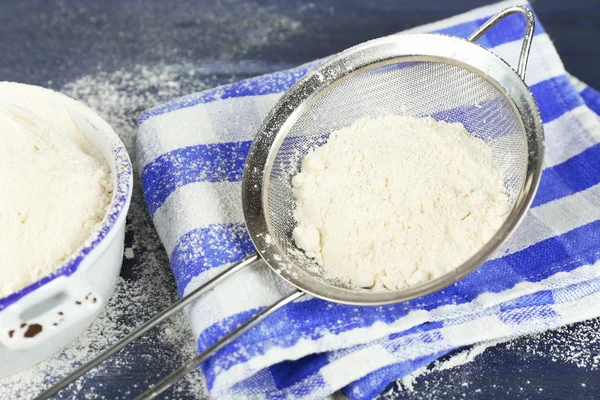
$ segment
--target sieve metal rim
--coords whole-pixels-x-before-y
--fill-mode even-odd
[[[259,130],[248,154],[242,182],[242,203],[248,231],[259,254],[278,275],[292,285],[312,295],[329,301],[359,305],[379,305],[405,301],[438,291],[456,282],[485,262],[516,228],[524,216],[532,201],[540,180],[544,150],[543,129],[538,108],[528,87],[514,70],[503,60],[484,47],[464,39],[446,35],[421,33],[396,35],[373,40],[353,47],[330,58],[310,72],[287,91],[269,113]],[[431,61],[448,63],[468,70],[494,85],[506,98],[520,117],[520,121],[527,136],[528,156],[525,178],[514,207],[507,219],[498,231],[482,249],[452,272],[424,284],[396,291],[380,291],[354,290],[338,287],[325,282],[319,282],[300,267],[290,267],[284,250],[267,236],[271,229],[267,205],[267,192],[270,169],[276,151],[292,125],[307,108],[334,86],[354,75],[375,67],[400,62]]]

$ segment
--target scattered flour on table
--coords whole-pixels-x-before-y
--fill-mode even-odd
[[[182,88],[186,88],[190,93],[198,90],[202,90],[207,87],[196,74],[203,72],[193,68],[176,65],[163,65],[152,67],[139,65],[132,68],[111,72],[99,72],[98,74],[85,76],[64,86],[61,91],[70,96],[81,100],[89,107],[93,109],[106,119],[122,139],[130,154],[134,158],[134,139],[137,133],[137,118],[145,109],[157,106],[182,94]]]
[[[48,91],[35,91],[36,98],[26,98],[23,93],[28,90],[35,90],[23,85],[5,82],[0,84],[0,139],[3,144],[0,148],[0,215],[0,299],[23,288],[56,270],[84,244],[101,223],[111,199],[112,187],[108,166],[102,157],[88,142],[71,119],[70,114],[60,101],[63,97]]]
[[[116,290],[102,314],[81,336],[56,355],[32,368],[0,380],[0,400],[27,399],[33,397],[83,363],[171,304],[178,296],[167,256],[149,217],[137,173],[136,172],[133,197],[127,223],[125,256],[122,277],[118,280]],[[133,144],[137,130],[136,121],[141,111],[158,105],[178,96],[206,89],[210,77],[204,76],[204,71],[192,67],[177,65],[157,65],[152,67],[138,66],[131,69],[85,76],[62,87],[60,91],[82,102],[98,112],[117,131],[134,159]],[[78,399],[105,399],[100,383],[108,384],[108,377],[118,376],[117,371],[136,377],[136,381],[111,379],[117,387],[111,388],[111,399],[130,399],[195,355],[196,344],[186,316],[182,312],[162,324],[142,339],[134,350],[131,345],[66,389],[59,398]],[[164,395],[165,399],[206,399],[208,395],[201,372],[195,371]]]
[[[600,354],[598,351],[600,344],[600,319],[594,319],[562,327],[552,331],[544,332],[534,335],[523,337],[505,344],[506,347],[514,351],[518,351],[526,357],[531,356],[547,358],[550,362],[565,362],[589,370],[600,370]]]
[[[292,179],[293,191],[296,201],[295,217],[298,223],[293,233],[294,242],[321,266],[328,278],[338,279],[356,286],[393,289],[415,285],[440,276],[454,269],[471,256],[488,241],[505,220],[509,207],[502,176],[486,144],[468,133],[462,124],[437,121],[431,118],[390,115],[384,117],[362,119],[331,134],[325,144],[309,152],[302,161],[301,172]]]
[[[510,339],[505,340],[496,340],[475,345],[454,355],[446,360],[435,360],[430,366],[422,367],[403,377],[397,381],[397,386],[399,390],[404,390],[413,391],[416,381],[434,372],[448,370],[463,365],[467,364],[475,360],[475,358],[484,353],[489,348]]]
[[[487,365],[486,350],[493,347],[499,347],[504,348],[514,354],[519,354],[525,365],[530,357],[547,360],[548,363],[562,363],[571,364],[588,371],[596,371],[600,369],[600,357],[597,352],[597,347],[600,343],[600,318],[581,322],[536,334],[514,338],[501,339],[478,344],[450,355],[434,362],[428,366],[421,368],[395,382],[395,388],[382,393],[377,399],[382,400],[398,398],[398,392],[404,393],[403,398],[416,399],[443,398],[464,398],[464,393],[485,392],[488,388],[475,386],[477,382],[481,382],[478,378]],[[442,372],[452,370],[452,380],[447,380],[448,375]],[[523,381],[523,386],[533,384],[525,377]],[[510,387],[509,390],[518,390],[518,388]],[[541,361],[536,361],[537,366]]]

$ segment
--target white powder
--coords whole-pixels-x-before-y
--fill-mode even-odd
[[[508,360],[515,365],[511,369],[522,374],[522,386],[531,386],[541,365],[555,369],[575,367],[582,369],[581,379],[587,379],[591,372],[600,369],[600,360],[595,345],[600,342],[600,319],[594,319],[536,334],[513,338],[507,338],[481,343],[444,357],[397,380],[394,385],[380,395],[377,399],[384,400],[399,398],[399,392],[404,392],[402,398],[418,399],[447,398],[469,398],[469,393],[478,392],[487,393],[488,397],[492,396],[490,387],[502,386],[509,391],[507,398],[515,397],[513,391],[522,391],[523,387],[515,386],[516,380],[505,380],[498,377],[498,364]],[[587,385],[581,382],[582,388]],[[498,384],[491,385],[490,381]]]
[[[0,261],[0,299],[38,280],[63,264],[90,236],[95,231],[102,220],[109,204],[112,191],[108,167],[98,152],[93,149],[76,127],[65,110],[63,115],[51,104],[45,104],[41,101],[28,103],[21,99],[10,102],[11,91],[18,92],[23,86],[4,83],[0,87],[2,98],[0,106],[0,189],[3,194],[0,199]]]
[[[437,360],[428,366],[421,367],[409,374],[396,381],[396,386],[399,391],[413,391],[415,384],[418,379],[422,379],[426,376],[435,372],[448,370],[470,363],[480,355],[484,353],[488,348],[510,340],[510,338],[507,338],[478,344],[459,352],[445,360]]]
[[[328,278],[338,279],[356,286],[393,289],[415,285],[440,276],[454,269],[480,249],[503,223],[509,207],[501,175],[486,144],[468,133],[462,124],[439,122],[433,119],[391,115],[377,119],[362,119],[331,134],[326,144],[313,150],[303,158],[301,171],[292,181],[296,205],[295,215],[297,222],[293,235],[295,243],[322,266]]]
[[[54,356],[30,369],[0,380],[0,400],[9,400],[34,397],[71,371],[168,306],[178,298],[168,258],[149,216],[139,180],[139,173],[134,173],[134,192],[127,222],[125,260],[115,293],[100,316],[80,337]],[[165,65],[137,66],[128,71],[100,72],[82,77],[62,87],[60,91],[95,109],[114,128],[128,148],[130,155],[135,156],[131,146],[137,131],[136,118],[142,110],[161,104],[177,96],[205,89],[212,72],[204,72],[195,66]],[[146,335],[139,346],[131,345],[60,393],[59,398],[78,399],[90,398],[131,399],[191,358],[196,354],[196,344],[185,314],[179,313]],[[182,380],[164,396],[170,399],[204,399],[208,397],[202,374],[198,368]]]

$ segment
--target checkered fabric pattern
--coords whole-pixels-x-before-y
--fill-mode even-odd
[[[528,333],[537,332],[600,315],[600,210],[600,94],[567,75],[549,37],[538,20],[526,80],[540,108],[546,135],[546,160],[539,191],[523,223],[496,256],[461,281],[437,293],[405,303],[373,308],[335,304],[307,296],[290,304],[216,354],[202,365],[212,397],[218,398],[320,398],[342,388],[351,399],[373,399],[392,380],[409,373],[458,347]],[[138,156],[146,202],[169,258],[181,295],[191,291],[231,263],[255,251],[245,229],[241,207],[240,186],[246,154],[259,125],[281,94],[319,61],[292,69],[262,76],[177,99],[143,113],[139,119]],[[237,273],[187,311],[201,351],[244,321],[291,290],[262,264]],[[517,61],[525,24],[521,16],[510,16],[482,38],[479,42],[514,66]],[[480,8],[412,31],[438,32],[466,37],[491,16],[515,1]]]

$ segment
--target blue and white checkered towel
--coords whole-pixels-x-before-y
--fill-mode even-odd
[[[545,330],[600,315],[600,169],[600,94],[567,76],[549,37],[538,21],[526,79],[540,107],[546,134],[547,157],[539,191],[524,222],[496,257],[458,283],[437,293],[402,304],[372,308],[334,304],[306,296],[282,309],[202,365],[212,397],[319,398],[342,388],[352,399],[374,398],[392,379],[403,376],[458,347],[484,341]],[[174,100],[163,106],[144,112],[139,119],[138,155],[147,204],[167,252],[181,295],[192,290],[229,264],[254,251],[244,226],[239,189],[246,154],[258,126],[281,94],[315,64],[308,65],[240,82]],[[200,351],[240,323],[290,290],[263,265],[247,268],[210,293],[188,311]],[[521,16],[510,16],[479,41],[515,66],[525,25]],[[502,3],[416,29],[466,37],[497,11],[515,2]]]

